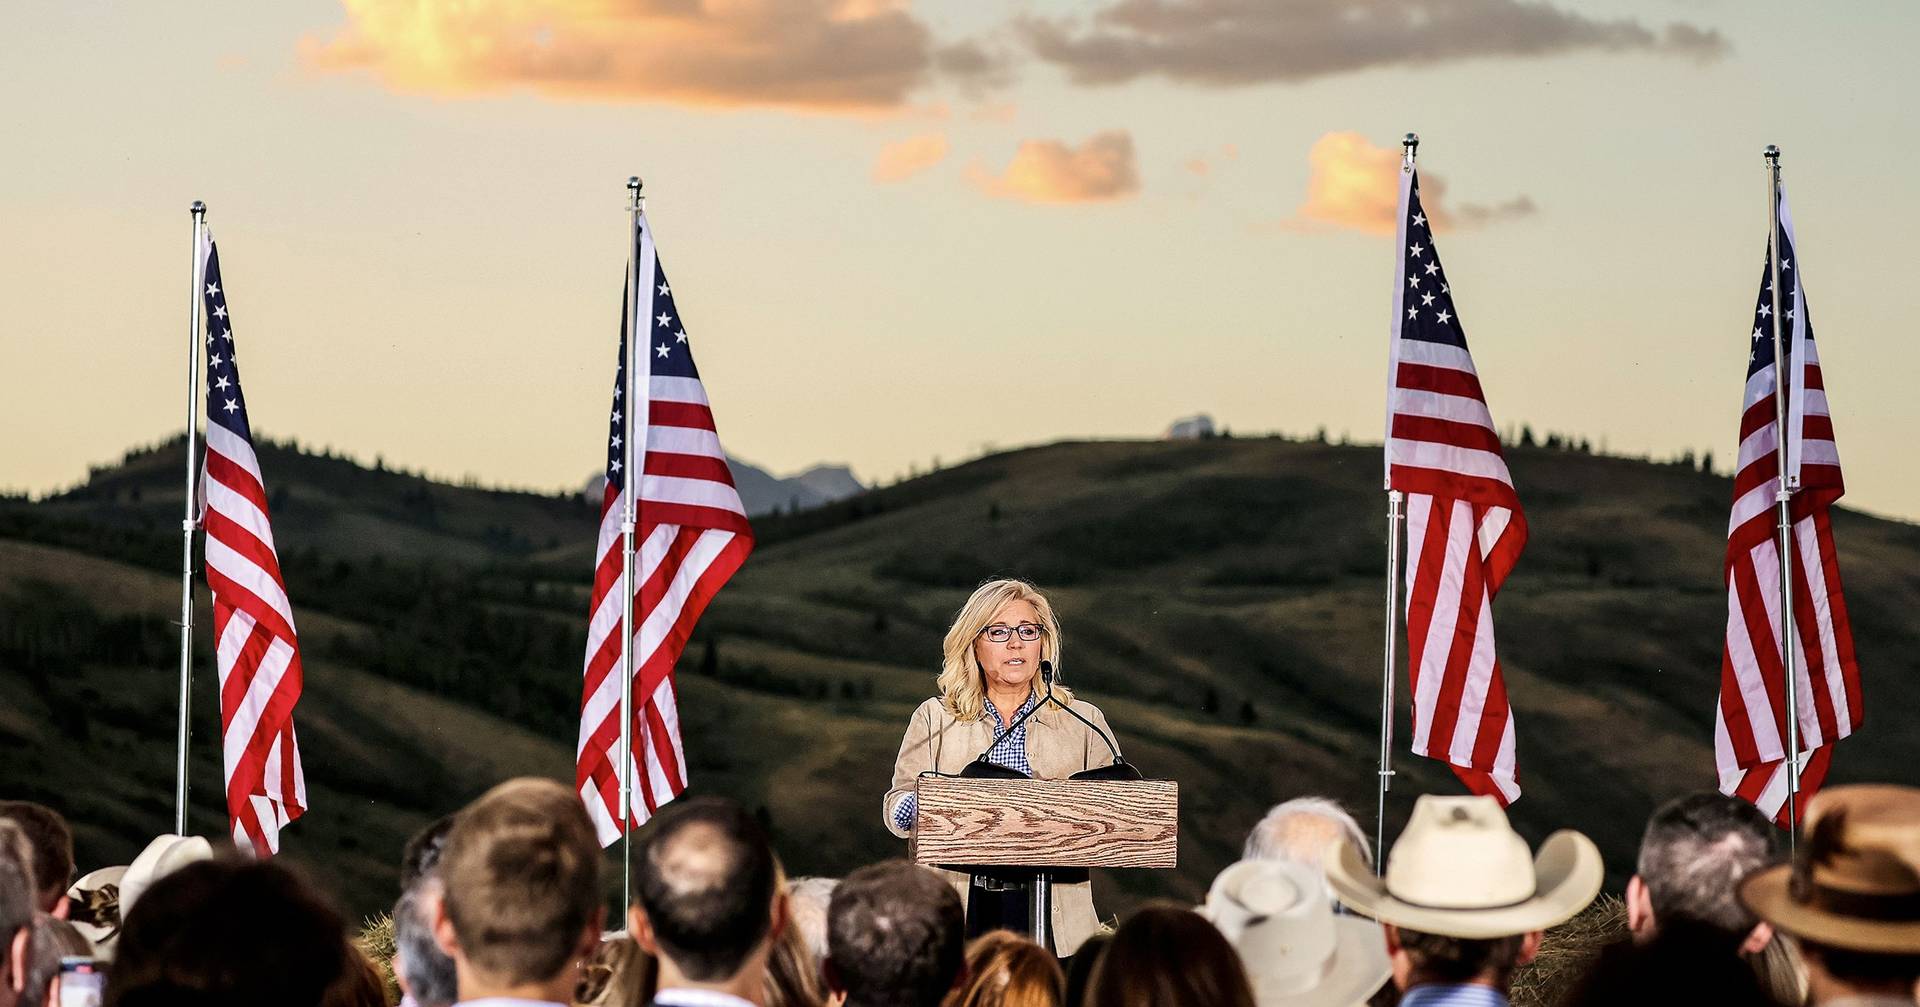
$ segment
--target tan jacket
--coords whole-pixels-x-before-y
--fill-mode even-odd
[[[892,816],[902,798],[915,792],[919,773],[931,771],[955,775],[993,744],[993,728],[986,718],[962,723],[946,711],[940,696],[922,702],[910,719],[893,772],[891,787],[883,800],[882,815],[888,830],[905,839],[909,832],[896,827]],[[1109,765],[1115,760],[1105,741],[1064,711],[1049,706],[1027,720],[1027,758],[1037,779],[1064,779],[1079,771]],[[1093,904],[1090,881],[1055,885],[1052,912],[1055,952],[1062,957],[1072,955],[1100,926]],[[1070,708],[1112,735],[1102,712],[1094,705],[1075,699]],[[968,890],[968,875],[959,872],[941,871],[960,893],[964,903]]]

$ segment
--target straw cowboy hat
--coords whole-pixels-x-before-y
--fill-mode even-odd
[[[1867,953],[1920,955],[1920,788],[1893,785],[1853,785],[1827,788],[1813,797],[1806,810],[1805,831],[1794,863],[1757,872],[1743,881],[1738,892],[1741,902],[1754,914],[1780,930],[1824,946]]]
[[[1234,945],[1249,973],[1259,1007],[1348,1007],[1363,1003],[1390,978],[1391,964],[1380,927],[1368,920],[1335,916],[1318,873],[1300,864],[1262,860],[1244,860],[1229,866],[1214,880],[1201,911]]]
[[[128,868],[123,864],[92,871],[76,880],[66,891],[68,901],[68,921],[95,949],[96,957],[109,958],[120,928],[120,886]]]
[[[1427,795],[1418,799],[1409,822],[1388,855],[1384,877],[1377,877],[1347,840],[1341,839],[1326,867],[1327,880],[1340,902],[1381,921],[1425,933],[1469,939],[1503,937],[1543,929],[1571,918],[1591,902],[1603,882],[1603,861],[1593,842],[1580,833],[1564,829],[1548,837],[1535,856],[1512,829],[1502,808],[1492,797],[1446,797]]]
[[[212,859],[214,850],[206,838],[169,835],[157,836],[129,865],[101,868],[80,878],[68,889],[70,922],[94,947],[98,958],[111,958],[123,921],[136,901],[153,883],[193,862]]]

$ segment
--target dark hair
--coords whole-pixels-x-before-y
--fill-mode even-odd
[[[1798,942],[1803,955],[1817,960],[1827,973],[1840,981],[1861,984],[1901,984],[1910,988],[1920,977],[1920,955],[1906,954],[1879,954],[1838,948],[1802,937]]]
[[[899,858],[870,865],[851,873],[833,890],[828,913],[829,961],[851,1007],[931,1007],[940,1003],[964,965],[965,942],[963,910],[958,893],[935,873]]]
[[[449,1007],[458,1000],[457,977],[454,963],[438,945],[433,932],[433,921],[427,914],[431,889],[423,884],[406,888],[393,911],[393,926],[397,972],[404,978],[408,992],[421,1007]]]
[[[1773,1003],[1750,965],[1715,941],[1703,944],[1697,931],[1663,929],[1644,945],[1625,940],[1605,946],[1558,1001],[1560,1007],[1611,1007],[1622,1004],[1713,1004],[1728,1007],[1770,1007]]]
[[[422,877],[435,871],[446,843],[455,821],[455,815],[449,814],[428,825],[409,839],[403,850],[400,872],[400,886],[403,891],[412,888]]]
[[[1704,791],[1679,797],[1660,806],[1650,818],[1640,846],[1637,867],[1659,926],[1679,925],[1737,943],[1759,922],[1736,898],[1740,882],[1750,874],[1777,861],[1777,830],[1751,803],[1713,791]]]
[[[1255,1007],[1251,985],[1237,951],[1213,925],[1195,913],[1170,903],[1156,903],[1139,910],[1114,933],[1091,977],[1085,1004],[1089,1007],[1155,1007],[1174,1003],[1186,1007]]]
[[[328,991],[323,1001],[323,1007],[387,1007],[386,988],[380,970],[368,956],[356,946],[349,944],[347,965],[340,977]]]
[[[1483,939],[1460,938],[1417,931],[1397,927],[1400,945],[1407,954],[1414,972],[1423,977],[1437,982],[1465,982],[1485,972],[1491,972],[1503,987],[1517,967],[1526,935],[1513,935]]]
[[[564,970],[587,930],[595,925],[601,911],[601,852],[594,828],[578,795],[566,786],[548,779],[520,778],[496,786],[461,812],[447,837],[438,868],[443,888],[443,905],[457,937],[462,958],[490,979],[515,984],[550,980]]]
[[[31,861],[32,851],[23,830],[11,821],[0,819],[0,946],[21,929],[32,924],[38,892]]]
[[[673,803],[660,816],[635,865],[637,899],[650,924],[661,953],[692,981],[713,982],[733,977],[769,934],[777,871],[773,852],[762,828],[740,805],[725,799],[708,797]]]
[[[11,800],[0,802],[0,818],[11,820],[20,827],[32,849],[32,870],[38,886],[38,909],[51,911],[71,881],[75,861],[72,833],[65,819],[53,809],[34,802]]]
[[[92,945],[69,923],[43,912],[34,915],[28,963],[23,980],[19,1003],[24,1004],[39,1004],[44,1001],[53,979],[59,974],[63,956],[94,957]]]
[[[1111,939],[1111,933],[1102,931],[1094,934],[1084,941],[1068,961],[1065,979],[1065,994],[1062,1002],[1069,1007],[1077,1007],[1084,1003],[1092,974]]]
[[[300,876],[277,861],[250,862],[230,854],[188,865],[159,880],[142,895],[127,918],[116,943],[113,966],[108,973],[104,1003],[109,1007],[170,1007],[189,1004],[207,1007],[238,1007],[270,1003],[287,1007],[315,1007],[351,966],[342,917]]]

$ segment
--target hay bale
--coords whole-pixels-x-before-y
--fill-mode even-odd
[[[390,1003],[399,1003],[400,992],[393,968],[393,961],[396,949],[393,921],[390,914],[383,913],[366,920],[358,934],[353,939],[355,944],[374,964],[379,972]]]
[[[1553,1007],[1583,975],[1604,946],[1629,937],[1625,903],[1615,896],[1602,895],[1585,910],[1567,922],[1544,933],[1539,952],[1533,962],[1520,968],[1514,976],[1510,997],[1513,1007]]]

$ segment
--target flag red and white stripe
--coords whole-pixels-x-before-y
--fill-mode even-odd
[[[207,314],[207,401],[206,448],[201,479],[206,575],[213,602],[217,667],[220,687],[224,776],[231,832],[235,842],[264,855],[279,851],[279,831],[302,814],[308,803],[292,712],[302,692],[303,674],[293,613],[277,558],[265,491],[234,353],[232,328],[216,248],[205,231],[200,249],[205,277],[201,294]]]
[[[1514,722],[1494,641],[1491,604],[1526,544],[1527,527],[1420,201],[1417,174],[1410,169],[1402,173],[1396,303],[1391,347],[1386,461],[1388,488],[1406,493],[1407,555],[1405,574],[1409,673],[1413,695],[1413,752],[1445,761],[1474,793],[1495,796],[1504,805],[1518,797]]]
[[[636,354],[645,393],[634,401],[634,416],[645,420],[645,439],[632,454],[640,460],[633,641],[631,812],[623,820],[637,826],[687,788],[688,776],[673,670],[703,610],[751,552],[754,538],[715,429],[714,417],[643,214],[638,240],[639,276],[653,280],[642,285],[637,313],[623,304],[621,348],[616,377],[586,653],[576,784],[604,846],[624,834],[620,794],[621,712],[622,525],[626,491],[624,429],[629,319],[642,318],[645,344]]]
[[[1742,401],[1740,440],[1724,570],[1727,593],[1727,618],[1715,731],[1716,767],[1722,791],[1751,801],[1783,827],[1790,827],[1786,681],[1781,648],[1780,560],[1776,495],[1780,481],[1773,335],[1771,266],[1763,274]],[[1829,510],[1845,491],[1826,389],[1794,247],[1792,222],[1783,194],[1780,208],[1782,333],[1789,363],[1785,398],[1789,472],[1799,483],[1790,501],[1793,549],[1791,561],[1796,702],[1801,756],[1799,813],[1826,777],[1833,743],[1856,729],[1864,716],[1860,683]]]

